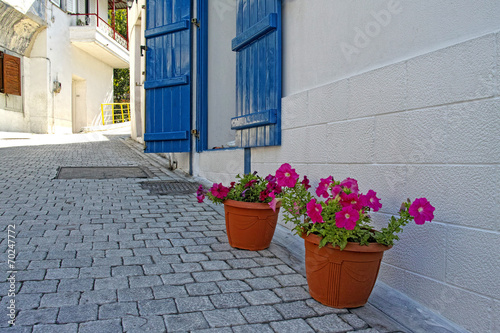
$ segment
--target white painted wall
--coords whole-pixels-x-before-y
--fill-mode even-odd
[[[283,0],[283,72],[282,147],[252,148],[252,169],[263,175],[273,172],[284,162],[291,163],[300,174],[307,174],[314,184],[330,174],[339,180],[349,176],[359,180],[362,190],[374,189],[382,199],[383,210],[373,216],[378,227],[386,224],[391,214],[396,214],[402,201],[408,198],[427,197],[436,208],[434,221],[423,226],[408,225],[396,247],[386,252],[380,275],[382,281],[472,332],[500,332],[500,255],[499,195],[500,191],[500,76],[500,1],[442,1],[426,2],[389,0],[380,1]],[[205,152],[194,156],[194,173],[216,182],[229,180],[233,169],[242,168],[243,154],[241,150],[221,152]]]

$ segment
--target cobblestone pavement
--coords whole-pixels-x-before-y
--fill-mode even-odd
[[[198,204],[194,195],[153,196],[139,184],[146,179],[129,178],[100,180],[83,179],[65,180],[55,179],[59,166],[140,166],[148,169],[154,177],[147,180],[171,180],[183,177],[166,169],[153,158],[135,150],[130,139],[122,136],[90,133],[64,136],[33,136],[0,142],[0,193],[0,264],[3,278],[0,282],[0,332],[222,332],[339,332],[354,331],[368,333],[378,332],[353,312],[325,307],[310,298],[305,277],[277,255],[282,249],[274,243],[269,250],[255,252],[235,249],[228,246],[223,216],[209,204]],[[9,307],[15,309],[15,326],[9,326]],[[7,262],[15,251],[16,256],[10,269]],[[62,144],[49,144],[55,138]]]

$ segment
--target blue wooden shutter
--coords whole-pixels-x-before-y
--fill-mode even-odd
[[[146,13],[146,79],[144,85],[146,92],[146,115],[144,140],[146,141],[146,152],[154,153],[161,152],[188,152],[191,148],[191,79],[190,75],[191,67],[191,0],[147,0]]]
[[[281,0],[238,0],[237,19],[237,35],[232,41],[232,50],[237,52],[236,85],[236,117],[231,119],[231,128],[236,130],[236,144],[241,147],[251,147],[277,145],[281,145]]]

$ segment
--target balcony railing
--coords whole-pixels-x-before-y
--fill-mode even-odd
[[[111,26],[104,20],[95,13],[87,13],[85,14],[70,14],[75,18],[72,23],[73,26],[94,26],[103,33],[107,35],[128,50],[128,39],[123,36],[119,33]]]

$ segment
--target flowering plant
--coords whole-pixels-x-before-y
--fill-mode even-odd
[[[256,172],[252,174],[247,174],[243,176],[237,175],[237,181],[231,182],[229,187],[224,186],[222,183],[214,183],[208,191],[200,185],[197,192],[197,198],[200,203],[204,201],[205,197],[217,204],[222,203],[227,199],[246,202],[255,202],[268,203],[272,202],[276,203],[277,202],[272,200],[281,195],[281,186],[278,186],[276,176],[270,175],[264,178],[258,176]]]
[[[391,246],[399,239],[397,235],[408,222],[414,220],[416,224],[423,224],[427,221],[431,221],[434,217],[433,213],[435,209],[426,198],[420,198],[403,203],[399,212],[399,219],[392,216],[388,226],[376,232],[370,224],[371,219],[369,211],[378,211],[382,206],[379,199],[374,191],[370,189],[365,195],[359,192],[357,180],[350,178],[340,181],[335,181],[332,176],[322,179],[315,191],[317,198],[309,191],[311,187],[306,176],[302,182],[298,182],[299,176],[289,164],[285,163],[276,171],[276,187],[280,189],[280,198],[273,198],[269,203],[271,207],[275,207],[277,200],[282,202],[285,223],[291,223],[295,224],[294,230],[301,236],[313,233],[323,238],[318,246],[322,247],[329,243],[344,249],[348,242],[356,242],[363,246],[373,242]]]

